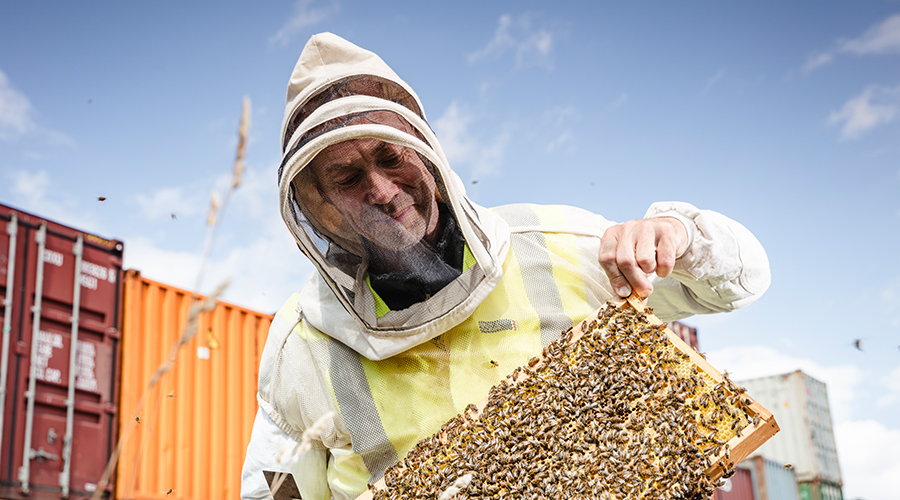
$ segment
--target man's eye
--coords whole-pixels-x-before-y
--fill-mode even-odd
[[[347,175],[349,176],[340,177],[335,179],[334,182],[337,186],[342,187],[350,187],[356,184],[359,180],[360,175]]]
[[[382,165],[388,167],[396,166],[400,164],[402,160],[402,155],[398,154],[390,154],[382,157]]]

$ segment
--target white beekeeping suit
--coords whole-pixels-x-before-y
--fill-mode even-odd
[[[282,131],[283,162],[279,170],[280,210],[288,228],[317,271],[299,293],[291,296],[273,321],[260,368],[259,410],[243,471],[242,498],[268,498],[263,470],[293,471],[304,499],[354,499],[424,437],[429,436],[470,403],[480,400],[495,383],[614,296],[609,280],[597,260],[603,235],[614,223],[578,208],[562,206],[512,205],[487,210],[468,200],[461,182],[451,170],[415,93],[376,55],[327,32],[310,38],[291,76]],[[671,275],[654,279],[650,304],[662,320],[673,320],[700,313],[727,312],[756,300],[769,285],[768,263],[762,247],[745,227],[719,214],[680,202],[652,204],[644,219],[673,218],[686,237]],[[303,432],[325,415],[331,415],[305,455],[289,463],[277,463],[277,449],[302,439]]]

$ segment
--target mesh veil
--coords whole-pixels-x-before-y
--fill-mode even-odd
[[[355,75],[326,85],[287,116],[283,142],[285,153],[279,173],[283,216],[305,254],[310,257],[348,310],[369,330],[389,335],[421,326],[458,306],[484,277],[471,246],[473,241],[484,250],[490,245],[478,225],[477,217],[464,197],[453,196],[448,188],[446,161],[425,119],[416,99],[398,84],[372,75]]]

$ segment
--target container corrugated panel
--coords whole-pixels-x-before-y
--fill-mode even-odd
[[[753,476],[757,500],[799,500],[798,486],[793,470],[787,468],[781,463],[759,456],[755,456],[742,462],[739,466],[750,470]]]
[[[825,384],[799,371],[786,374],[739,381],[761,404],[772,411],[782,430],[757,450],[757,454],[784,464],[788,463],[792,465],[798,481],[820,480],[836,484],[842,483]]]
[[[800,500],[843,500],[842,489],[840,485],[821,481],[810,481],[808,482],[802,482],[798,483],[799,494]]]
[[[754,490],[754,484],[750,470],[738,467],[735,471],[734,475],[727,479],[724,486],[715,490],[714,496],[715,500],[756,500]]]
[[[259,361],[272,316],[220,301],[214,310],[200,315],[198,334],[178,350],[173,366],[153,389],[148,391],[151,378],[169,357],[171,348],[181,338],[190,306],[198,296],[190,292],[144,278],[135,270],[126,271],[123,335],[122,416],[121,437],[125,445],[118,466],[117,497],[133,499],[222,499],[239,497],[241,467],[257,409],[256,393]]]
[[[117,440],[120,355],[119,331],[122,294],[122,243],[80,231],[0,204],[0,293],[3,297],[2,320],[3,348],[0,352],[0,440],[0,498],[57,499],[67,495],[71,498],[84,498],[95,491]],[[112,493],[111,484],[106,491]]]
[[[666,324],[671,330],[683,340],[693,349],[699,352],[697,329],[689,326],[677,321],[669,322]]]

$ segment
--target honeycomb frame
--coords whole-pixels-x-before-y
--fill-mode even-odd
[[[639,472],[639,459],[651,462],[657,467],[670,461],[679,462],[667,465],[675,467],[683,461],[682,455],[653,450],[635,458],[629,455],[624,468],[610,473],[600,461],[608,458],[615,462],[620,450],[596,439],[591,447],[580,444],[578,449],[585,452],[575,460],[585,460],[587,470],[596,475],[599,466],[607,474],[614,474],[612,480],[607,476],[602,491],[554,491],[552,483],[539,495],[523,486],[524,478],[506,478],[505,486],[491,490],[494,484],[482,482],[479,492],[462,490],[455,498],[509,498],[526,497],[583,498],[702,498],[711,493],[714,486],[733,473],[735,466],[780,430],[772,414],[728,378],[728,374],[720,372],[654,315],[638,296],[633,295],[626,299],[608,302],[579,324],[563,333],[561,338],[543,350],[542,354],[531,359],[527,365],[518,368],[491,390],[489,395],[476,404],[471,404],[458,416],[445,424],[438,433],[420,441],[407,457],[387,470],[384,477],[359,496],[356,500],[380,500],[386,498],[438,498],[439,493],[466,473],[481,474],[467,463],[457,464],[457,471],[437,466],[442,462],[439,455],[451,455],[453,446],[457,446],[477,433],[484,434],[489,423],[481,421],[487,407],[488,417],[496,412],[506,416],[514,403],[503,400],[535,383],[554,362],[558,366],[569,357],[577,360],[579,346],[585,336],[596,335],[594,342],[613,342],[616,325],[609,322],[615,318],[619,325],[632,321],[629,333],[638,325],[652,341],[637,351],[648,355],[651,350],[665,359],[656,365],[670,368],[679,377],[646,388],[646,381],[625,380],[637,385],[633,389],[648,394],[637,400],[640,409],[632,409],[635,399],[626,404],[628,414],[599,436],[609,439],[610,433],[616,439],[627,439],[629,445],[636,441],[638,446],[656,443],[666,435],[682,435],[681,441],[675,438],[676,445],[684,445],[682,451],[692,445],[693,465],[704,464],[694,474],[704,485],[697,490],[690,490],[683,484],[663,487],[656,496],[652,489],[661,484],[658,479],[647,479],[643,490],[633,486],[609,489],[610,484],[629,484]],[[641,417],[636,416],[644,403],[662,399],[682,405],[682,414],[675,421],[656,418],[656,428],[643,423],[654,415],[647,409]],[[548,467],[565,469],[567,474],[578,474],[582,469],[564,467],[543,455],[528,456],[537,465],[530,468],[546,481]],[[672,428],[693,425],[692,437],[701,436],[689,445],[682,430]],[[508,430],[490,428],[491,436],[509,436]],[[581,409],[576,412],[576,418],[567,423],[569,429],[577,429]],[[546,445],[542,451],[552,453],[555,448]],[[390,493],[402,485],[402,493]],[[688,421],[686,415],[694,414],[695,420]],[[601,457],[590,462],[592,453]],[[698,428],[709,431],[708,435],[698,432]],[[495,465],[491,464],[489,469],[496,475]],[[502,452],[495,459],[502,462]],[[521,445],[514,444],[514,452]],[[579,439],[585,439],[586,430]],[[698,450],[703,462],[697,458]],[[557,484],[567,484],[561,479]]]

